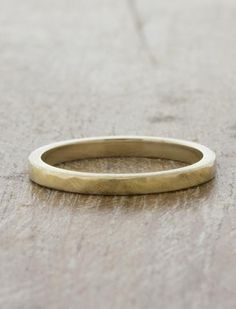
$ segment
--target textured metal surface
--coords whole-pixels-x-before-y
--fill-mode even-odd
[[[151,137],[119,136],[112,136],[108,137],[104,137],[73,140],[50,144],[42,147],[32,152],[29,158],[29,168],[30,178],[35,182],[43,186],[64,191],[91,194],[122,195],[156,193],[173,191],[191,187],[204,183],[212,179],[215,174],[215,154],[208,148],[199,144],[175,139]],[[72,161],[77,159],[107,157],[119,157],[122,156],[130,157],[128,156],[159,158],[181,161],[187,163],[187,166],[166,171],[143,173],[92,173],[67,170],[56,167],[54,165],[68,161]]]

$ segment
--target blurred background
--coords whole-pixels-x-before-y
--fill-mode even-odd
[[[2,308],[156,308],[236,308],[235,240],[235,218],[236,116],[236,0],[58,0],[0,0],[0,201],[0,259],[1,271],[0,304]],[[203,186],[175,193],[137,197],[108,197],[82,196],[53,191],[34,185],[28,180],[27,157],[32,150],[47,143],[74,138],[105,135],[122,135],[126,134],[164,136],[200,142],[216,151],[218,163],[216,180]],[[119,161],[94,163],[95,169],[140,170],[140,161],[134,159],[126,163]],[[147,170],[157,165],[145,159],[142,168]],[[72,168],[82,168],[80,163]],[[94,169],[87,161],[87,168]]]

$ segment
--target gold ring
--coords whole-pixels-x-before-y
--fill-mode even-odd
[[[139,136],[112,136],[108,137],[85,138],[54,143],[46,146],[41,147],[31,153],[29,157],[29,172],[31,180],[40,185],[59,190],[73,192],[88,194],[119,195],[144,194],[173,191],[195,186],[206,182],[212,179],[215,174],[215,153],[208,148],[197,143],[182,140],[166,138]],[[81,172],[63,169],[55,166],[57,164],[68,161],[87,158],[110,157],[132,157],[130,156],[168,159],[187,163],[188,165],[183,167],[164,171],[139,173],[99,173]]]

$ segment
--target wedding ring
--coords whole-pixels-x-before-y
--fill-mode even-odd
[[[173,191],[195,186],[202,184],[212,179],[215,174],[215,153],[208,148],[197,143],[182,140],[166,138],[139,136],[109,136],[107,137],[85,138],[54,143],[46,146],[41,147],[31,153],[29,157],[29,172],[31,180],[38,184],[46,187],[65,191],[89,194],[118,195],[143,194],[155,193]],[[64,162],[88,158],[101,158],[104,157],[142,157],[168,159],[183,162],[187,164],[187,166],[169,170],[138,173],[97,173],[73,171],[57,167],[56,165]]]

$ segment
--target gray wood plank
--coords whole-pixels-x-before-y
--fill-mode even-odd
[[[235,205],[236,129],[236,39],[236,9],[234,0],[193,0],[159,1],[131,0],[123,1],[99,0],[90,1],[2,0],[0,14],[0,190],[0,307],[5,308],[146,308],[236,308],[236,249],[235,245],[236,215]],[[132,134],[166,136],[198,141],[217,151],[218,171],[216,180],[197,188],[165,194],[127,197],[85,196],[54,191],[29,183],[27,172],[27,155],[36,147],[51,142],[70,138],[112,134]],[[96,160],[85,165],[95,170],[115,168],[121,171],[125,163]],[[128,164],[133,169],[167,166],[163,163],[132,159]],[[83,168],[81,162],[73,167]]]

